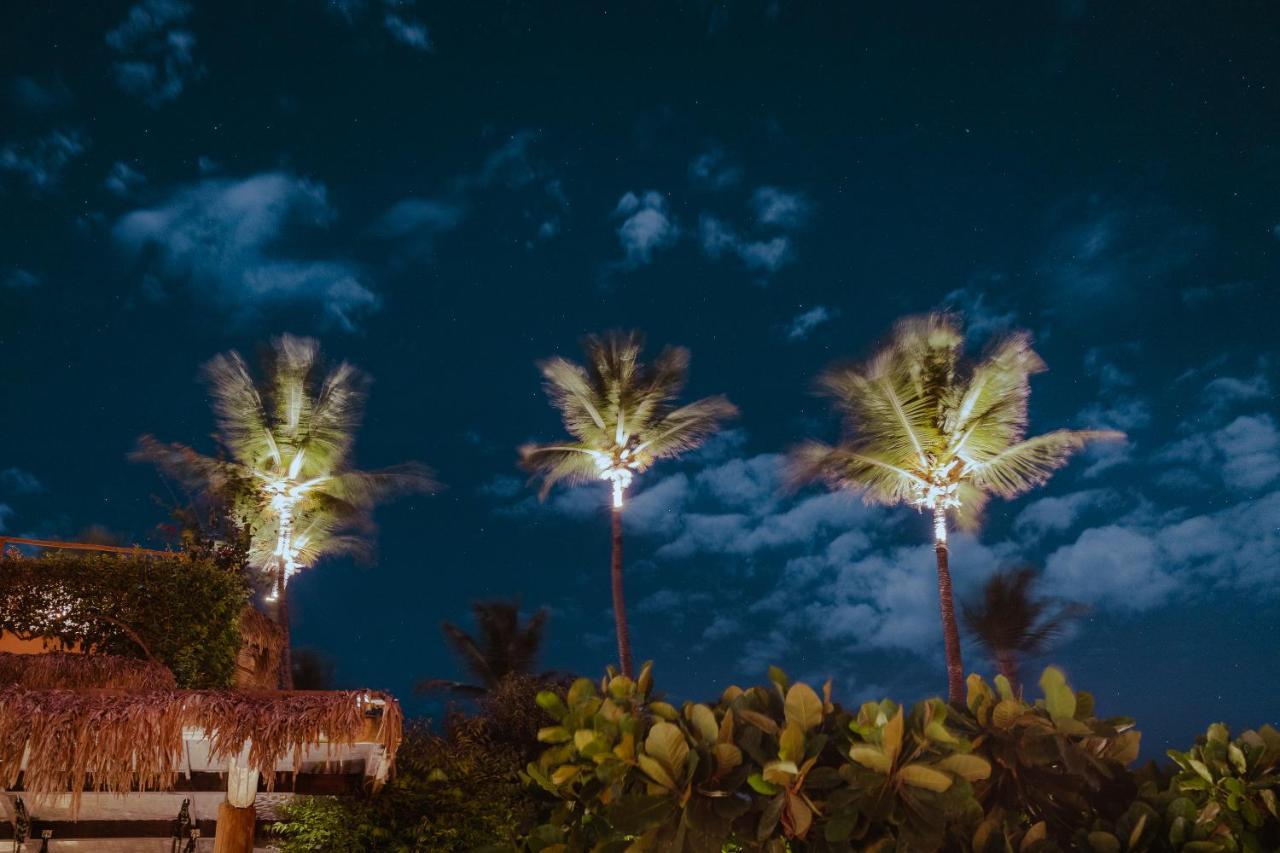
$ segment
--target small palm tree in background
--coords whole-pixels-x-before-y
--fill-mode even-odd
[[[542,645],[548,610],[542,608],[521,625],[519,602],[483,601],[471,605],[479,636],[473,636],[453,623],[445,622],[442,626],[446,639],[463,665],[474,677],[478,684],[436,679],[421,681],[415,689],[419,693],[447,690],[474,696],[487,694],[509,675],[532,675]]]
[[[1057,430],[1026,440],[1029,376],[1045,369],[1026,332],[1014,332],[996,343],[982,360],[970,364],[963,359],[963,335],[956,317],[934,314],[900,320],[889,342],[862,365],[831,368],[820,379],[820,388],[833,398],[846,423],[844,439],[835,447],[812,441],[792,450],[792,477],[799,482],[821,479],[834,488],[858,489],[867,501],[885,505],[908,504],[931,513],[948,678],[949,702],[963,701],[963,668],[948,559],[948,513],[960,529],[975,529],[990,494],[1011,499],[1042,483],[1090,440],[1124,438],[1120,432]]]
[[[680,347],[665,347],[650,364],[640,362],[644,338],[637,332],[616,332],[588,337],[584,344],[585,366],[556,356],[540,363],[548,397],[561,414],[572,442],[549,445],[529,445],[520,449],[522,465],[541,480],[543,498],[556,483],[575,484],[602,478],[612,485],[612,540],[611,585],[620,666],[624,675],[632,676],[632,665],[628,627],[625,612],[621,515],[626,491],[636,474],[648,469],[658,459],[674,457],[699,446],[738,411],[724,396],[709,397],[683,406],[675,405],[688,377],[689,351]]]
[[[1042,654],[1054,640],[1060,637],[1071,621],[1086,611],[1082,605],[1034,595],[1034,589],[1039,577],[1037,571],[1028,565],[996,573],[985,583],[980,598],[962,605],[962,615],[968,629],[996,662],[997,670],[1008,679],[1015,692],[1019,689],[1018,670],[1022,659]]]
[[[414,462],[376,471],[354,470],[351,458],[354,437],[363,413],[366,379],[357,369],[344,361],[326,372],[316,340],[285,335],[272,340],[261,383],[255,380],[241,356],[235,350],[215,357],[204,367],[217,423],[216,439],[223,457],[207,457],[181,444],[165,444],[143,435],[132,457],[151,462],[197,494],[222,494],[235,489],[231,510],[237,524],[250,529],[249,563],[260,570],[287,638],[281,664],[281,684],[291,683],[287,586],[293,575],[329,554],[366,552],[372,527],[372,508],[395,494],[431,491],[436,487],[428,469]]]

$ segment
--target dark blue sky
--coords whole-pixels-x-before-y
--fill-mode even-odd
[[[274,332],[310,333],[376,377],[357,456],[368,467],[416,458],[436,467],[449,490],[382,510],[377,566],[325,563],[295,582],[296,640],[334,655],[342,683],[389,687],[424,712],[408,690],[415,678],[458,674],[439,637],[440,620],[466,620],[471,599],[514,595],[553,610],[545,666],[596,674],[612,655],[605,487],[586,487],[538,505],[514,465],[517,444],[560,434],[533,364],[594,330],[631,326],[693,350],[692,394],[727,393],[744,411],[733,432],[698,454],[644,475],[629,514],[628,579],[636,657],[657,660],[659,683],[679,695],[713,695],[777,662],[799,677],[834,677],[842,698],[917,697],[944,688],[928,523],[911,512],[865,508],[853,497],[778,492],[778,452],[806,435],[834,439],[837,425],[810,391],[812,378],[833,359],[862,356],[899,316],[946,305],[966,312],[974,347],[1011,325],[1031,328],[1051,371],[1033,381],[1033,429],[1102,425],[1127,430],[1129,444],[1086,454],[1034,495],[993,505],[980,536],[956,538],[952,563],[962,597],[1000,564],[1027,558],[1044,566],[1046,590],[1090,604],[1090,614],[1051,656],[1109,712],[1138,716],[1151,755],[1219,718],[1238,726],[1280,718],[1275,649],[1280,638],[1280,435],[1277,428],[1275,317],[1280,304],[1280,17],[1265,4],[946,3],[892,11],[849,3],[445,4],[406,1],[146,3],[9,3],[0,28],[0,524],[10,533],[70,537],[99,524],[132,541],[156,542],[158,477],[124,457],[141,432],[212,448],[199,364],[228,347],[249,351]],[[970,667],[990,667],[967,646]]]

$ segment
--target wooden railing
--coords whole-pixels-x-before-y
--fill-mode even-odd
[[[181,552],[165,550],[147,549],[134,546],[126,546],[46,540],[21,537],[0,536],[0,558],[2,558],[10,545],[22,545],[43,548],[129,554],[167,558],[180,558]]]

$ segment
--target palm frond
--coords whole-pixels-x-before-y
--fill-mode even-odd
[[[204,366],[204,373],[209,386],[220,442],[231,456],[247,467],[256,469],[266,464],[279,470],[284,463],[275,441],[261,395],[245,363],[238,353],[233,351],[217,355]]]
[[[545,380],[544,388],[553,405],[560,411],[566,430],[581,441],[605,443],[612,437],[601,410],[604,401],[598,389],[592,387],[586,371],[580,366],[561,357],[554,357],[541,362],[539,366]]]
[[[1047,481],[1052,472],[1065,465],[1072,455],[1090,441],[1105,440],[1119,440],[1125,437],[1121,432],[1105,430],[1077,431],[1064,429],[1051,432],[1016,444],[986,458],[977,458],[962,454],[971,472],[970,476],[974,486],[1009,499]]]
[[[738,408],[722,395],[718,395],[687,404],[668,413],[658,421],[650,424],[641,443],[636,449],[636,454],[654,458],[669,458],[697,448],[722,427],[725,421],[738,416]]]
[[[539,498],[545,499],[552,487],[559,483],[576,485],[597,479],[600,474],[588,447],[557,445],[543,446],[530,444],[520,448],[520,463],[523,468],[542,481]]]
[[[847,446],[831,446],[812,441],[799,444],[788,453],[788,480],[794,485],[821,480],[833,489],[848,489],[859,492],[867,502],[888,505],[909,502],[914,496],[916,487],[925,485],[923,480],[910,471],[892,463],[860,452]]]

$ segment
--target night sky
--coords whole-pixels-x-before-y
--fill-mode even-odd
[[[624,326],[693,351],[690,398],[725,392],[743,411],[732,430],[699,452],[644,474],[628,510],[628,587],[636,658],[656,660],[658,683],[677,697],[709,697],[776,664],[805,679],[834,678],[839,698],[919,698],[945,689],[929,522],[908,509],[867,508],[854,496],[780,490],[779,453],[805,436],[834,441],[839,427],[811,383],[831,361],[865,356],[899,316],[947,306],[965,313],[974,350],[1008,327],[1030,328],[1050,370],[1032,381],[1032,432],[1064,426],[1123,428],[1130,441],[1085,452],[1043,488],[1015,502],[994,501],[980,535],[953,537],[952,567],[961,599],[1001,565],[1028,559],[1044,568],[1044,591],[1090,605],[1089,614],[1049,656],[1108,713],[1137,716],[1148,756],[1188,742],[1212,720],[1251,726],[1280,719],[1280,474],[1275,317],[1280,305],[1280,15],[1271,4],[1031,2],[904,8],[847,3],[439,4],[401,0],[4,4],[0,32],[0,531],[72,539],[95,527],[125,541],[157,545],[169,495],[156,472],[125,458],[140,433],[214,449],[199,365],[229,347],[249,354],[280,331],[319,336],[329,357],[350,359],[375,378],[356,457],[364,468],[416,459],[435,467],[448,490],[382,508],[376,565],[324,562],[292,587],[296,642],[333,655],[340,684],[389,688],[423,714],[440,707],[410,693],[417,678],[462,676],[440,637],[442,619],[469,624],[469,601],[510,595],[551,611],[544,667],[595,675],[613,658],[605,484],[558,492],[542,505],[516,465],[516,446],[562,434],[540,388],[536,359],[576,353],[581,334]],[[992,670],[969,642],[967,667]]]

